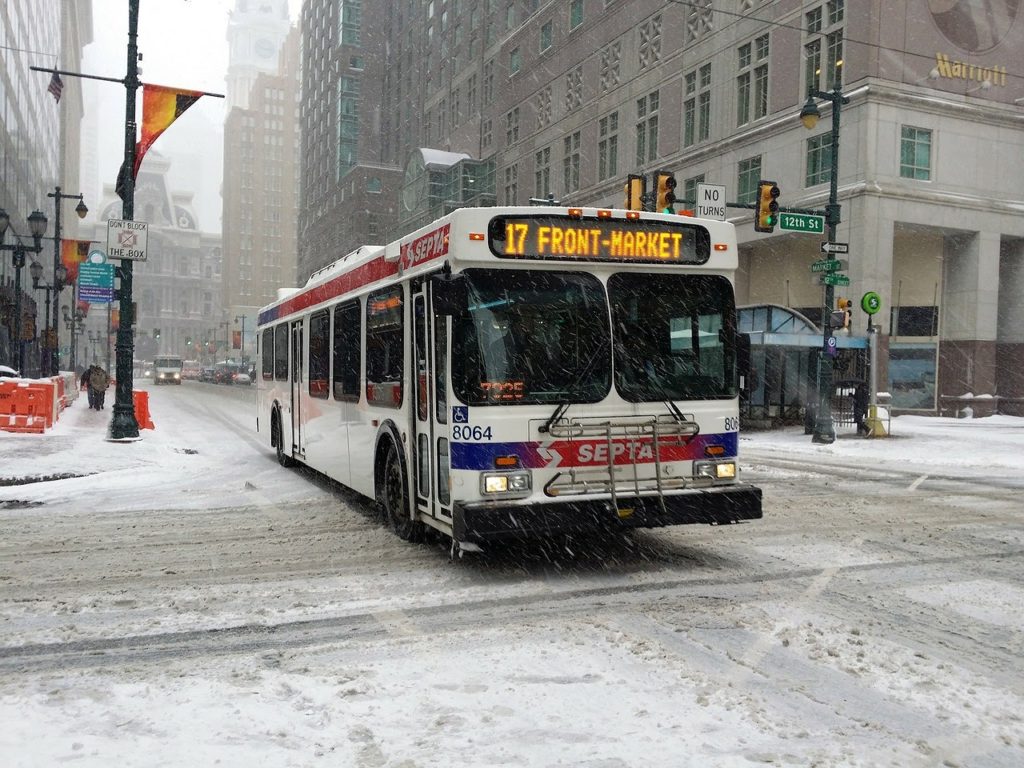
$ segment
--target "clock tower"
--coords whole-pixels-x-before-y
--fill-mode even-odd
[[[260,72],[276,72],[280,48],[291,27],[288,8],[288,0],[235,0],[235,8],[230,12],[227,34],[229,46],[229,58],[227,74],[227,112],[236,107],[248,108],[251,87]]]

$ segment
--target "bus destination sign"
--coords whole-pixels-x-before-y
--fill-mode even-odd
[[[647,220],[575,219],[552,216],[508,217],[493,218],[489,227],[489,246],[496,256],[508,258],[609,261],[629,261],[700,264],[706,262],[710,254],[710,236],[706,228],[694,224]]]

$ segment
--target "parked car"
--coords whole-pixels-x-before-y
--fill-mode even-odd
[[[212,366],[205,366],[200,369],[198,380],[201,382],[215,383],[216,379],[216,369]]]

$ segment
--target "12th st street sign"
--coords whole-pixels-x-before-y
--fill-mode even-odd
[[[107,258],[136,261],[146,261],[148,240],[148,224],[144,222],[110,219],[108,223],[107,238]]]
[[[850,283],[850,279],[848,276],[837,273],[826,273],[822,278],[823,282],[828,285],[837,286],[848,286]]]
[[[819,215],[790,213],[783,212],[780,215],[779,225],[780,229],[818,234],[824,234],[824,217]]]

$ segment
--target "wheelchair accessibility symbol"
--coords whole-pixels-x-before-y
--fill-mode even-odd
[[[458,424],[468,424],[469,421],[468,406],[453,406],[453,423]]]

